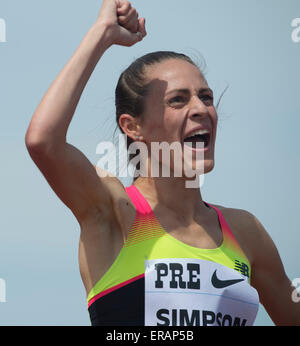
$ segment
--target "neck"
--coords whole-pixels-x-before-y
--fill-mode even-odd
[[[195,187],[190,188],[186,187],[186,180],[182,178],[158,177],[159,178],[147,177],[140,177],[133,183],[140,191],[151,205],[154,206],[160,205],[173,211],[178,215],[184,215],[185,220],[195,219],[205,215],[207,208],[204,204],[199,186],[199,184]]]

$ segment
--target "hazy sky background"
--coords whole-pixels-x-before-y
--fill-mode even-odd
[[[299,261],[300,227],[299,215],[300,175],[299,134],[300,122],[300,44],[292,41],[292,19],[300,17],[300,0],[183,0],[136,0],[131,2],[146,19],[148,35],[142,42],[130,48],[113,46],[105,53],[96,68],[83,94],[68,133],[68,141],[83,151],[93,163],[97,164],[96,146],[101,141],[111,139],[115,128],[114,91],[120,73],[137,57],[156,50],[172,50],[185,53],[200,62],[203,56],[206,63],[206,77],[217,98],[225,87],[230,85],[220,104],[215,169],[205,177],[202,195],[206,202],[248,210],[260,220],[276,243],[287,273],[290,279],[300,277]],[[0,303],[0,325],[90,325],[84,288],[81,282],[78,266],[78,249],[79,227],[73,215],[56,196],[30,158],[25,147],[24,138],[31,116],[51,83],[69,59],[96,18],[102,1],[94,0],[85,1],[59,0],[44,1],[30,0],[24,1],[0,0],[0,16],[6,23],[6,43],[0,43],[0,68],[1,160],[0,277],[6,281],[6,303]],[[261,305],[255,325],[274,325]]]

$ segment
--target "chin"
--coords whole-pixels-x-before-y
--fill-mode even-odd
[[[204,169],[204,174],[211,172],[214,169],[215,163],[213,159],[211,160],[205,160]]]
[[[198,162],[198,170],[197,168],[197,164],[194,160],[192,166],[192,170],[197,172],[200,174],[205,174],[210,172],[213,170],[215,163],[213,158],[207,158],[209,159],[204,159],[200,165],[200,168]]]
[[[210,154],[206,159],[197,161],[193,158],[190,164],[185,163],[183,158],[181,164],[177,166],[177,165],[173,163],[174,164],[169,167],[171,174],[171,176],[179,177],[180,176],[189,179],[193,179],[195,176],[195,174],[200,175],[208,173],[212,171],[214,167],[215,163],[214,159],[214,155]]]
[[[203,165],[198,169],[195,161],[193,162],[192,167],[186,167],[187,171],[184,171],[183,169],[182,176],[185,178],[189,180],[191,180],[195,179],[195,174],[199,175],[206,174],[212,171],[214,167],[214,160],[209,159],[205,159],[207,160],[204,160],[204,167]]]

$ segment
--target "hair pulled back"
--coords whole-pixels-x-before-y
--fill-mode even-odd
[[[148,86],[149,82],[146,77],[146,69],[148,67],[169,59],[180,59],[189,62],[200,70],[200,69],[191,58],[184,54],[171,51],[157,51],[155,52],[149,53],[137,59],[129,65],[130,66],[123,71],[120,76],[115,91],[115,97],[116,117],[117,125],[123,134],[124,133],[119,124],[119,119],[122,114],[128,114],[135,118],[140,117],[144,110],[145,100],[148,90]],[[134,141],[131,137],[127,137],[127,150]],[[129,161],[136,155],[129,154]]]

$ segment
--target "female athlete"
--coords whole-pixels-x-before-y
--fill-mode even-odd
[[[278,251],[261,223],[248,211],[210,204],[203,200],[199,188],[185,186],[190,177],[186,175],[156,176],[149,170],[146,175],[139,176],[131,186],[125,188],[118,178],[92,165],[80,151],[66,141],[67,131],[82,93],[95,67],[103,55],[112,45],[131,46],[143,40],[146,35],[145,18],[140,18],[135,8],[126,0],[103,0],[99,16],[85,36],[77,50],[49,88],[35,112],[26,133],[26,145],[32,158],[56,194],[71,209],[81,228],[79,251],[80,272],[87,294],[88,309],[92,325],[155,325],[159,326],[210,325],[253,325],[260,301],[276,325],[300,325],[300,305],[293,302],[291,297],[294,289],[284,270]],[[190,154],[192,169],[199,161],[197,154],[202,153],[201,163],[205,174],[214,168],[214,152],[218,117],[214,104],[213,93],[197,65],[186,55],[167,51],[149,53],[136,60],[120,76],[116,90],[116,106],[117,124],[128,140],[128,144],[135,142],[144,143],[148,149],[147,162],[151,164],[151,143],[179,143],[179,147]],[[182,152],[178,160],[171,155],[169,167],[174,174],[176,164],[184,159]],[[164,159],[158,155],[157,160],[160,168],[165,164]],[[202,148],[195,148],[197,143],[202,143]]]

